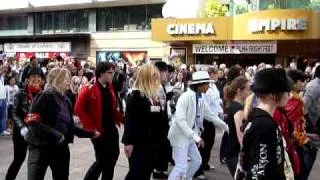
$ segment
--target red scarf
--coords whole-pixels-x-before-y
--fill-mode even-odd
[[[28,85],[27,88],[27,93],[29,104],[32,104],[33,100],[33,94],[38,94],[41,90],[42,89],[38,86],[32,86]]]

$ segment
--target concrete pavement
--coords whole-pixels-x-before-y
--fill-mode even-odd
[[[87,170],[94,160],[94,151],[89,139],[80,139],[76,138],[74,144],[70,145],[71,155],[70,176],[69,180],[79,180],[83,179]],[[211,171],[206,172],[206,176],[211,180],[233,180],[226,167],[226,166],[220,164],[218,160],[219,146],[220,145],[221,133],[218,133],[216,140],[215,146],[214,146],[211,158],[211,164],[215,165],[216,169]],[[4,180],[5,175],[8,167],[12,160],[13,156],[13,147],[11,137],[0,137],[0,180]],[[127,160],[123,152],[123,146],[121,146],[120,155],[115,171],[115,175],[114,180],[123,180],[128,170],[128,165]],[[320,171],[320,158],[319,155],[315,164],[311,175],[310,180],[315,180],[319,179]],[[17,180],[27,180],[27,172],[26,163],[24,163],[18,175]],[[51,176],[50,168],[49,168],[46,175],[46,180],[52,179]]]

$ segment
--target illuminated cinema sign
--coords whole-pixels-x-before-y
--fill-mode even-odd
[[[199,24],[168,24],[167,29],[167,33],[170,35],[206,35],[215,34],[214,28],[212,24],[211,23],[205,24],[206,23],[203,23]]]
[[[267,31],[271,32],[276,31],[279,29],[282,31],[300,31],[307,30],[307,18],[303,17],[305,18],[296,18],[276,19],[253,19],[249,20],[248,27],[249,32],[251,33],[255,33]]]

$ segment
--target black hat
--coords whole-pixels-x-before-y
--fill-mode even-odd
[[[28,72],[27,77],[28,78],[32,75],[36,75],[43,76],[42,70],[39,68],[30,68]]]
[[[292,81],[297,82],[298,80],[303,81],[304,81],[308,78],[307,77],[302,71],[298,70],[291,69],[287,71],[287,75]]]
[[[160,71],[167,71],[168,70],[168,66],[165,62],[161,61],[159,61],[154,64],[158,69]]]
[[[292,90],[292,88],[291,83],[290,83],[288,78],[287,78],[285,70],[283,69],[269,68],[271,69],[265,69],[260,71],[255,75],[254,82],[252,86],[252,91],[255,93],[260,93],[264,94],[275,93],[288,92]]]

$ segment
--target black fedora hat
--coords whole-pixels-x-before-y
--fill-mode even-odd
[[[30,68],[27,74],[27,78],[28,78],[32,75],[38,75],[42,77],[43,75],[43,73],[41,69],[39,68]]]
[[[255,93],[259,93],[266,94],[273,93],[290,92],[292,89],[292,85],[289,80],[284,69],[281,69],[271,68],[269,69],[265,69],[260,71],[255,75],[254,82],[252,86],[252,91]]]

